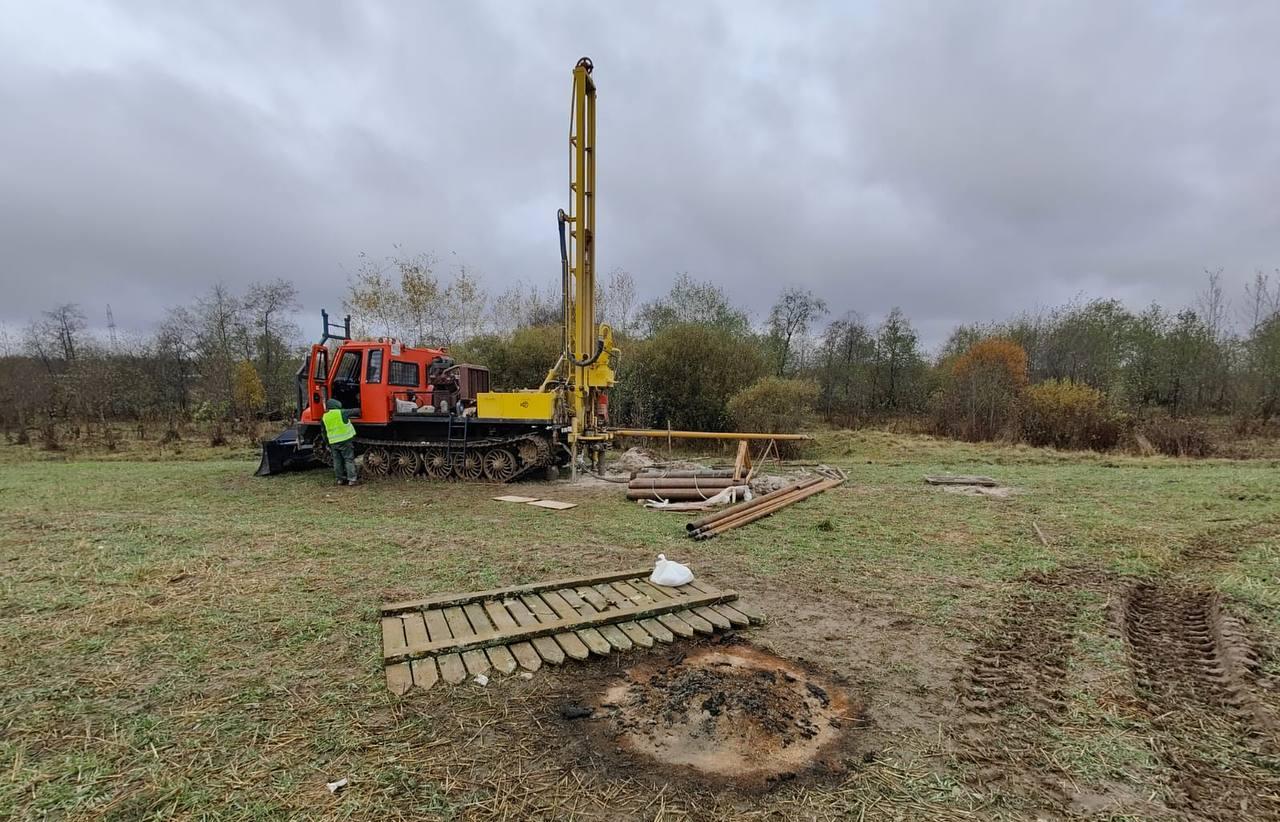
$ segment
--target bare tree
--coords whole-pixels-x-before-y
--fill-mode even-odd
[[[79,305],[68,303],[57,306],[51,310],[42,312],[43,319],[36,323],[34,327],[44,346],[66,363],[75,363],[81,335],[86,327],[86,317]]]
[[[602,317],[623,335],[629,335],[634,321],[636,290],[634,278],[629,272],[621,268],[615,268],[609,275],[606,288],[602,292],[601,299]]]
[[[1220,341],[1226,336],[1226,316],[1229,302],[1225,296],[1221,283],[1223,269],[1219,268],[1215,271],[1206,270],[1207,284],[1197,297],[1198,312],[1213,341]]]
[[[244,305],[251,316],[256,338],[257,368],[268,400],[274,403],[282,402],[286,391],[291,343],[297,338],[298,330],[287,318],[287,313],[298,308],[296,286],[289,280],[279,278],[271,282],[253,284],[249,289]]]
[[[771,310],[769,318],[769,339],[775,351],[777,375],[785,376],[793,358],[797,342],[807,336],[811,323],[827,312],[826,303],[809,291],[791,287],[782,294]]]
[[[488,302],[488,295],[480,285],[478,280],[464,263],[460,263],[457,272],[445,286],[438,299],[436,340],[451,347],[459,344],[480,332],[485,308]]]
[[[1276,271],[1277,279],[1273,288],[1270,276],[1259,270],[1255,272],[1253,281],[1245,286],[1245,302],[1242,312],[1249,333],[1253,334],[1265,322],[1280,313],[1280,270]]]
[[[508,334],[520,328],[561,324],[562,306],[559,296],[549,289],[544,290],[533,284],[517,281],[491,301],[488,324],[498,334]]]

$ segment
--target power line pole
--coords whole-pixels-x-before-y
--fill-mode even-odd
[[[110,304],[106,305],[106,314],[109,332],[109,337],[111,348],[114,353],[117,349],[117,329]]]

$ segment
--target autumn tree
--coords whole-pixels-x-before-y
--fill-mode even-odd
[[[233,378],[233,403],[238,415],[248,418],[252,417],[262,409],[266,399],[266,395],[263,384],[253,363],[247,360],[243,360],[235,366]]]
[[[935,426],[942,433],[973,441],[994,439],[1013,430],[1016,422],[1019,396],[1027,383],[1027,355],[1019,344],[1006,338],[990,338],[976,342],[954,360],[945,377],[935,408]]]

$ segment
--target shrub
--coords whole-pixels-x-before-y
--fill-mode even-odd
[[[729,414],[738,430],[772,433],[794,432],[805,424],[811,416],[818,397],[819,389],[817,383],[809,380],[766,377],[743,389],[732,396],[728,403]]]
[[[234,407],[244,416],[250,416],[259,411],[265,405],[265,390],[258,372],[251,362],[244,360],[237,364],[234,371],[232,381],[232,394]]]
[[[1214,452],[1215,446],[1211,436],[1204,426],[1185,419],[1168,418],[1145,422],[1141,427],[1141,433],[1158,452],[1171,456],[1186,457],[1206,457]]]
[[[648,340],[629,348],[623,355],[617,383],[611,398],[618,419],[646,423],[662,428],[668,424],[677,429],[723,431],[732,422],[727,406],[729,399],[764,375],[766,367],[761,347],[755,339],[704,325],[675,325],[661,330]]]
[[[728,401],[728,410],[737,431],[779,433],[795,432],[812,417],[819,395],[819,386],[812,380],[765,377],[736,393]],[[780,458],[793,458],[802,452],[802,442],[776,442]]]
[[[56,425],[51,419],[44,424],[42,431],[43,448],[48,451],[59,451],[63,449],[60,441]]]
[[[538,388],[548,371],[556,362],[563,348],[560,326],[532,326],[518,329],[508,336],[491,334],[474,337],[449,353],[459,362],[467,362],[488,367],[491,375],[491,382],[495,390],[516,390]]]
[[[1002,338],[989,338],[977,342],[955,360],[934,400],[934,426],[938,433],[972,441],[994,439],[1015,429],[1018,410],[1018,398],[1027,382],[1027,354],[1017,342]]]
[[[1123,421],[1109,410],[1103,393],[1090,386],[1068,380],[1055,380],[1051,379],[1030,387],[1024,392],[1021,410],[1021,428],[1024,439],[1034,445],[1073,449],[1109,450],[1119,442],[1124,429]]]

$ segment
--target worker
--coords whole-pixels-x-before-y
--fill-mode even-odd
[[[339,400],[331,398],[326,403],[326,411],[322,416],[326,437],[330,447],[337,485],[355,486],[357,482],[354,442],[356,431],[349,418],[358,414],[358,409],[345,410]]]

